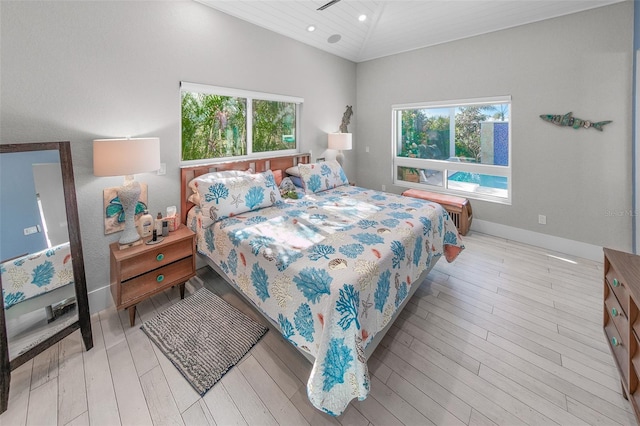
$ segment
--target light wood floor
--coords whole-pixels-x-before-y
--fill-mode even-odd
[[[80,335],[76,332],[13,373],[9,410],[0,417],[1,425],[110,425],[181,424],[193,425],[262,424],[446,425],[593,424],[603,425],[636,424],[628,402],[621,396],[619,379],[602,331],[602,265],[476,233],[465,238],[466,249],[452,265],[441,259],[370,360],[372,394],[363,402],[353,402],[342,416],[335,419],[314,409],[307,400],[305,384],[312,365],[272,330],[224,378],[201,399],[137,326],[179,300],[177,288],[138,305],[137,325],[130,329],[127,313],[108,309],[92,317],[95,347],[90,352],[83,352]],[[257,319],[261,318],[208,268],[198,271],[206,286]],[[193,280],[195,284],[187,290],[195,291],[203,281]]]

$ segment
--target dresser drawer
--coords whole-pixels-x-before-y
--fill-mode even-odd
[[[617,362],[617,364],[624,378],[623,379],[625,383],[629,383],[629,355],[627,346],[630,342],[625,341],[625,336],[621,336],[620,332],[616,327],[608,312],[605,316],[606,320],[604,327],[605,334],[612,352]]]
[[[610,267],[605,276],[606,281],[610,288],[615,294],[617,298],[621,305],[622,309],[626,312],[628,311],[629,289],[628,291],[627,285],[624,280],[617,272],[613,267]]]
[[[151,294],[155,294],[159,289],[173,286],[178,283],[182,283],[195,275],[195,271],[193,267],[193,258],[190,256],[186,258],[154,270],[134,278],[122,283],[121,307],[125,308],[131,305],[134,305],[147,297]]]
[[[120,264],[121,272],[121,280],[124,281],[145,273],[146,272],[171,263],[175,261],[192,255],[192,250],[193,238],[184,239],[168,244],[160,244],[157,248],[128,259],[124,259]]]
[[[622,307],[613,291],[612,292],[610,287],[607,296],[605,300],[605,309],[609,316],[613,321],[616,327],[622,336],[629,336],[629,321],[626,312]]]

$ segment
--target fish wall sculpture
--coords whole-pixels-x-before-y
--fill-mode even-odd
[[[540,115],[540,118],[548,122],[555,124],[559,126],[570,126],[575,129],[584,128],[593,128],[600,131],[603,131],[603,126],[612,122],[611,120],[597,122],[593,122],[589,120],[585,120],[574,117],[573,118],[572,111],[564,115],[554,115],[548,114],[544,115]]]

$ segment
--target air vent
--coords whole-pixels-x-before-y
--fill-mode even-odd
[[[332,0],[317,9],[318,11],[324,10],[329,7],[339,2],[341,0]]]

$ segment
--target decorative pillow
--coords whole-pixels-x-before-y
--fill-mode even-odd
[[[294,166],[287,168],[285,171],[285,173],[291,176],[300,177],[300,173],[299,168],[298,166]]]
[[[283,171],[278,169],[279,170],[272,170],[272,172],[274,176],[276,185],[279,187],[283,179]]]
[[[200,198],[200,207],[203,213],[202,227],[205,228],[210,226],[218,220],[266,207],[282,201],[279,190],[275,183],[275,179],[272,171],[256,174],[248,174],[219,178],[207,185],[198,184],[197,188]]]
[[[188,197],[188,201],[196,205],[200,206],[201,202],[200,195],[198,188],[200,186],[207,187],[216,181],[222,178],[234,177],[254,173],[250,168],[246,171],[234,170],[215,172],[208,173],[195,178],[190,181],[188,186],[192,190],[192,194]]]
[[[315,193],[334,188],[339,186],[348,185],[348,180],[340,164],[336,160],[319,163],[303,164],[298,165],[305,192],[310,193]]]
[[[292,183],[296,186],[300,188],[304,188],[303,185],[302,180],[300,177],[294,176],[289,176],[290,179]]]

